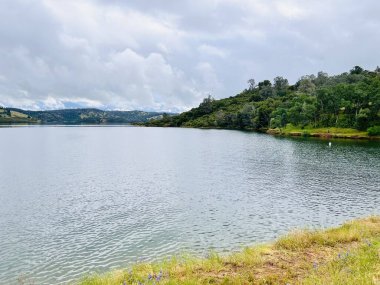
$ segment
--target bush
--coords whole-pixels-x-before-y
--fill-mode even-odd
[[[375,127],[371,127],[367,129],[368,135],[371,136],[375,136],[380,135],[380,126],[373,126]]]
[[[310,132],[306,131],[303,131],[301,135],[303,137],[310,137],[311,136]]]

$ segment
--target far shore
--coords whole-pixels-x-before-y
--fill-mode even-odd
[[[367,132],[349,128],[286,128],[281,128],[262,130],[243,129],[210,127],[199,127],[201,128],[183,126],[178,128],[181,128],[212,129],[246,131],[262,133],[278,136],[303,137],[310,137],[324,139],[340,139],[363,140],[369,140],[380,141],[380,136],[370,136]],[[135,123],[117,123],[113,124],[108,123],[100,124],[88,124],[84,123],[80,124],[58,124],[50,123],[52,124],[40,123],[0,123],[0,127],[25,127],[32,126],[69,127],[81,126],[86,127],[104,127],[108,126],[113,127],[122,126],[159,127],[157,126],[147,126],[143,123]],[[176,128],[174,127],[167,127],[168,128]],[[165,125],[161,127],[166,128]]]

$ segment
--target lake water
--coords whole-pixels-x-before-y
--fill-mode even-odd
[[[271,240],[292,229],[302,227],[324,227],[338,224],[348,219],[380,213],[380,142],[333,141],[330,149],[327,141],[280,138],[261,134],[223,130],[174,129],[126,127],[27,127],[23,128],[0,128],[0,284],[17,284],[17,278],[21,276],[38,284],[65,284],[76,280],[86,274],[125,267],[134,262],[158,259],[184,252],[189,252],[202,256],[214,249],[220,252],[240,249],[244,245],[249,245]]]

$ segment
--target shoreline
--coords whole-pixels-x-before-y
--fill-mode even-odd
[[[140,123],[110,124],[52,124],[30,123],[24,123],[4,124],[0,123],[0,128],[15,127],[42,127],[46,126],[51,127],[105,127],[109,126],[110,127],[126,126],[162,128],[192,128],[197,129],[212,130],[230,130],[250,132],[261,133],[275,136],[290,137],[301,137],[305,138],[309,137],[323,139],[336,139],[359,140],[380,141],[380,136],[369,136],[367,132],[362,132],[358,131],[345,133],[344,130],[353,130],[341,128],[342,132],[325,132],[314,131],[320,129],[304,129],[306,130],[298,129],[294,130],[280,129],[272,129],[260,130],[244,129],[228,128],[206,127],[191,127],[183,126],[179,127],[163,126],[148,126]],[[327,130],[329,128],[323,128]]]
[[[200,258],[185,256],[172,258],[162,262],[137,264],[129,269],[112,271],[101,275],[93,275],[83,278],[79,283],[80,285],[133,284],[181,284],[185,285],[200,284],[321,284],[379,284],[380,280],[380,215],[346,222],[340,226],[323,230],[303,230],[290,233],[269,244],[247,247],[240,252],[224,256],[212,253],[206,258]]]
[[[380,140],[380,136],[369,136],[367,132],[361,132],[353,129],[349,129],[341,128],[336,130],[333,130],[337,128],[331,128],[303,129],[305,130],[299,129],[289,129],[291,130],[286,129],[269,129],[265,132],[268,134],[278,136],[302,137],[310,137],[324,139],[340,139],[363,140],[373,140],[375,141]]]
[[[228,128],[208,127],[196,127],[182,126],[178,127],[166,126],[151,126],[143,124],[132,124],[136,126],[151,128],[187,128],[207,130],[230,130],[247,132],[251,132],[276,136],[289,137],[303,137],[305,138],[310,137],[322,139],[340,139],[355,140],[359,140],[380,141],[380,136],[369,136],[367,132],[356,131],[352,132],[353,129],[343,128],[339,128],[344,132],[323,132],[313,131],[318,129],[307,129],[303,130],[299,129],[295,130],[277,129],[265,129],[261,130],[245,129]],[[352,131],[346,133],[343,131]],[[328,129],[330,128],[324,128],[324,129]],[[332,129],[336,128],[331,128]]]

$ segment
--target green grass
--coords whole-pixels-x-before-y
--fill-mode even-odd
[[[379,255],[380,247],[380,243],[378,240],[374,242],[368,242],[368,246],[363,246],[351,253],[349,251],[341,253],[331,261],[316,268],[308,277],[303,280],[302,284],[308,285],[325,284],[357,285],[363,284],[380,284],[380,260]]]
[[[347,134],[364,135],[368,133],[364,131],[360,131],[356,129],[350,128],[338,128],[334,127],[328,128],[327,127],[321,128],[314,128],[310,127],[300,128],[289,125],[285,127],[287,128],[281,129],[285,132],[300,132],[307,131],[311,133],[333,134]]]
[[[334,127],[328,128],[320,128],[304,127],[306,128],[295,127],[289,124],[284,128],[269,129],[267,133],[272,134],[290,136],[316,137],[335,138],[340,138],[363,139],[379,139],[380,136],[369,136],[368,132],[364,131],[360,131],[352,128],[338,128]]]
[[[28,118],[28,115],[15,111],[11,111],[11,117],[22,118]]]
[[[213,252],[208,258],[202,259],[189,256],[174,257],[163,262],[138,264],[127,270],[114,271],[103,275],[95,275],[89,276],[80,281],[80,285],[105,285],[136,284],[181,284],[185,285],[200,284],[315,284],[380,284],[380,217],[374,217],[353,221],[336,228],[325,230],[310,231],[306,230],[293,232],[281,238],[272,244],[248,247],[241,251],[224,257]]]

